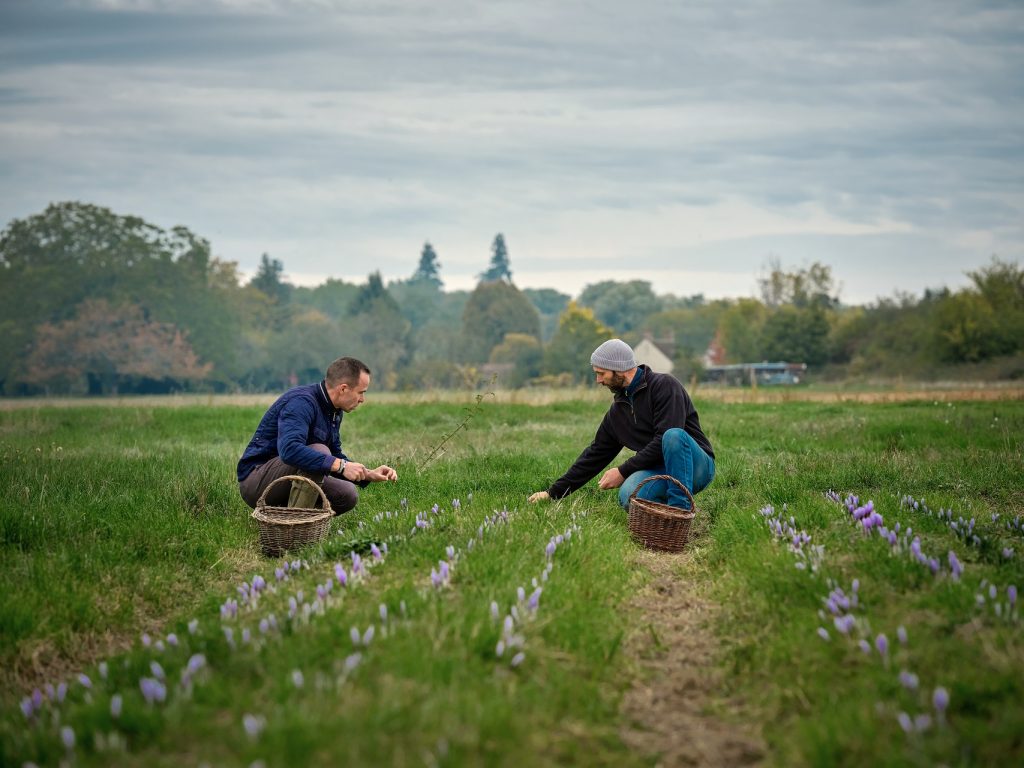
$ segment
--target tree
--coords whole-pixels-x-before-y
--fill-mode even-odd
[[[480,282],[470,296],[463,313],[462,324],[462,361],[475,363],[488,360],[492,349],[510,333],[523,333],[540,339],[540,318],[536,309],[521,291],[508,281]]]
[[[808,365],[820,365],[826,362],[828,357],[828,340],[830,328],[825,312],[820,306],[801,308],[791,305],[783,305],[768,316],[763,328],[761,341],[763,357],[771,361],[780,361],[804,363]]]
[[[169,324],[146,320],[140,306],[133,304],[114,306],[103,299],[83,301],[71,318],[56,324],[45,323],[37,329],[35,343],[23,378],[27,383],[68,392],[87,391],[92,394],[116,393],[129,385],[139,389],[172,389],[203,380],[210,372],[210,363],[201,364],[180,330]]]
[[[510,388],[519,388],[528,380],[540,375],[543,356],[541,344],[535,336],[517,333],[510,333],[505,336],[503,341],[492,349],[489,362],[496,363],[509,363],[514,366],[511,372],[502,383]]]
[[[648,281],[635,280],[624,283],[612,281],[605,281],[586,286],[579,296],[579,304],[593,309],[596,318],[621,334],[626,334],[641,327],[648,316],[662,310],[662,302],[654,293]]]
[[[263,293],[275,303],[282,307],[289,302],[293,286],[283,280],[283,263],[277,259],[271,259],[268,254],[264,253],[261,258],[261,262],[256,274],[252,279],[250,284]]]
[[[479,276],[481,282],[491,282],[503,280],[511,281],[512,274],[510,268],[508,254],[503,234],[499,233],[495,237],[491,247],[492,255],[489,268]]]
[[[541,321],[541,340],[547,342],[553,336],[558,324],[558,318],[571,300],[571,296],[550,288],[535,289],[525,288],[523,292],[540,313]]]
[[[439,290],[443,288],[443,282],[440,278],[439,273],[440,264],[436,253],[431,243],[428,240],[424,245],[422,250],[418,267],[411,279],[411,283],[424,282],[434,286]]]
[[[545,351],[543,371],[550,375],[568,374],[577,382],[589,380],[592,374],[590,356],[595,348],[612,336],[612,331],[595,318],[594,312],[590,308],[580,306],[574,301],[570,301],[566,309],[560,316],[558,327]]]
[[[755,299],[740,299],[723,312],[719,325],[721,342],[725,349],[726,358],[729,363],[748,363],[762,360],[761,341],[762,332],[768,314],[764,305]]]
[[[768,265],[770,271],[768,275],[761,277],[758,281],[763,300],[766,306],[773,308],[789,304],[799,307],[818,306],[829,308],[839,306],[838,289],[835,285],[830,268],[815,261],[809,268],[788,272],[783,271],[780,260],[776,257],[770,257]]]

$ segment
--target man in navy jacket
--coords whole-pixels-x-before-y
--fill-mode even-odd
[[[329,365],[324,380],[317,384],[296,387],[281,395],[264,415],[236,467],[241,496],[249,506],[254,508],[263,491],[275,480],[290,474],[306,475],[321,485],[336,515],[355,507],[358,500],[357,485],[364,487],[371,482],[398,480],[396,471],[385,464],[373,469],[349,459],[341,449],[340,426],[344,414],[352,411],[364,402],[371,371],[362,361],[343,356]],[[268,493],[267,505],[280,506],[287,504],[291,484],[279,483]]]
[[[617,457],[623,447],[636,451],[635,455],[604,472],[597,485],[603,490],[619,488],[619,503],[628,509],[629,498],[643,480],[654,475],[668,475],[679,481],[693,494],[702,490],[713,480],[715,469],[713,448],[702,429],[693,402],[679,381],[670,375],[654,373],[645,365],[637,365],[632,348],[619,339],[612,339],[600,345],[592,354],[591,361],[597,382],[613,391],[613,401],[592,442],[580,455],[569,469],[545,491],[538,491],[529,497],[530,503],[545,499],[559,499],[580,488]],[[689,510],[690,502],[674,483],[658,479],[639,488],[638,497]]]

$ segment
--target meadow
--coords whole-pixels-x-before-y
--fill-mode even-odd
[[[531,402],[508,397],[382,398],[370,401],[344,420],[343,443],[355,460],[396,465],[400,481],[363,490],[357,510],[335,519],[328,541],[275,560],[260,555],[255,524],[237,493],[233,467],[262,412],[261,404],[139,401],[0,408],[0,765],[618,765],[1007,765],[1024,763],[1024,646],[1018,588],[1024,588],[1024,400],[1014,395],[979,401],[921,393],[866,402],[831,397],[740,402],[696,393],[701,419],[718,452],[716,480],[698,500],[693,539],[681,555],[649,554],[630,540],[623,510],[593,484],[557,504],[527,505],[525,498],[559,476],[590,438],[607,404],[593,393]]]

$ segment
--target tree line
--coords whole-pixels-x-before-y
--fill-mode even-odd
[[[494,237],[489,261],[473,291],[445,291],[438,252],[426,242],[410,277],[385,283],[378,271],[359,284],[331,278],[314,288],[290,285],[281,262],[264,253],[255,277],[244,282],[235,263],[213,257],[209,242],[182,226],[164,230],[138,218],[80,202],[63,202],[7,225],[0,235],[0,388],[4,395],[270,391],[319,378],[326,363],[343,353],[365,359],[375,371],[375,386],[390,390],[474,386],[496,374],[499,386],[568,385],[590,379],[589,352],[612,334],[635,344],[648,336],[674,360],[678,377],[699,376],[705,364],[764,361],[804,362],[819,375],[924,378],[968,369],[1002,377],[1021,376],[1024,333],[1024,270],[994,257],[988,266],[968,274],[972,285],[956,292],[943,288],[878,300],[867,306],[843,306],[830,268],[820,263],[790,271],[772,260],[759,281],[759,297],[714,300],[656,292],[648,281],[601,281],[586,286],[576,298],[551,288],[521,289],[513,283],[509,248],[502,233]]]

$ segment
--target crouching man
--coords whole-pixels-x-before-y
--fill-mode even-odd
[[[286,475],[304,475],[319,483],[336,515],[354,509],[358,500],[358,489],[372,482],[397,481],[397,471],[386,465],[371,468],[350,460],[341,448],[340,427],[344,414],[351,412],[364,402],[371,375],[370,369],[356,358],[342,357],[330,364],[322,382],[292,388],[279,397],[264,415],[237,466],[237,477],[242,498],[253,509],[267,485]],[[286,506],[290,492],[290,483],[277,483],[267,496],[266,503],[272,506]]]
[[[593,439],[563,476],[546,490],[533,493],[528,500],[532,503],[547,499],[560,499],[583,486],[614,459],[624,447],[636,451],[635,455],[603,473],[598,483],[601,490],[618,489],[618,501],[628,509],[629,498],[642,481],[654,475],[667,475],[676,479],[694,494],[708,486],[715,474],[714,451],[701,428],[697,412],[690,397],[679,381],[670,375],[654,373],[647,365],[637,365],[632,348],[619,339],[612,339],[600,345],[592,354],[591,361],[597,382],[613,392],[613,400]],[[648,483],[638,490],[638,497],[684,509],[690,509],[690,502],[675,483],[660,479]]]

